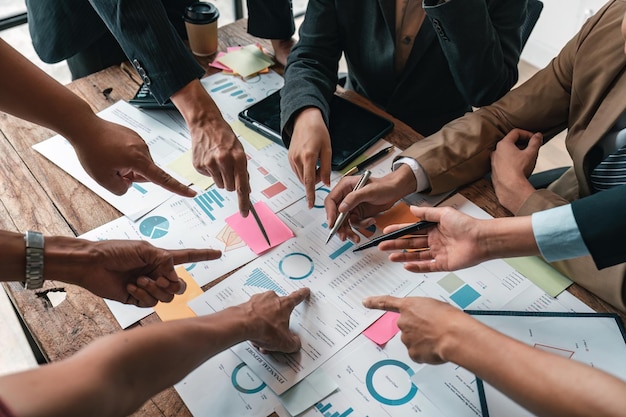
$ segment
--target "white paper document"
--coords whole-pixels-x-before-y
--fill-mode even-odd
[[[331,239],[328,245],[324,245],[328,232],[323,208],[308,209],[302,200],[278,213],[297,236],[252,262],[189,303],[190,307],[198,314],[208,314],[245,301],[253,294],[269,290],[285,295],[301,287],[310,287],[312,292],[311,299],[296,308],[291,319],[292,327],[303,340],[301,352],[289,355],[283,354],[263,355],[248,343],[237,345],[234,350],[275,392],[280,394],[308,375],[360,333],[383,313],[379,311],[364,309],[360,300],[369,295],[388,294],[402,297],[412,290],[422,278],[403,269],[402,265],[388,262],[385,254],[378,251],[352,253],[354,243]]]

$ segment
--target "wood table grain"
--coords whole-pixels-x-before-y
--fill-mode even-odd
[[[47,235],[77,236],[120,217],[121,213],[37,152],[31,146],[52,136],[54,132],[0,112],[0,172],[3,182],[0,192],[0,228],[13,231],[38,230]],[[102,299],[78,287],[60,282],[47,281],[42,289],[35,291],[24,290],[19,283],[4,284],[11,299],[47,361],[55,361],[68,357],[100,336],[120,331],[119,326]],[[97,113],[119,100],[127,100],[133,97],[140,83],[140,79],[130,64],[110,68],[70,83],[67,87],[88,102]],[[174,389],[169,388],[146,402],[134,416],[189,416],[190,413]],[[497,201],[490,182],[483,179],[461,189],[460,193],[492,215],[498,217],[511,215]],[[252,38],[247,32],[247,21],[243,19],[219,29],[219,49],[259,42],[268,49],[269,42]],[[397,119],[391,118],[396,125],[386,139],[402,150],[423,137]],[[596,310],[618,312],[624,322],[626,316],[575,284],[568,290]],[[340,90],[338,94],[389,118],[385,113],[354,92]],[[48,300],[47,292],[60,291],[66,292],[66,299],[54,308]],[[155,313],[135,325],[141,326],[160,321]],[[207,68],[208,58],[201,62]],[[275,68],[281,74],[283,68]]]

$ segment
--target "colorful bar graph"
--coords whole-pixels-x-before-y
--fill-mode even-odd
[[[134,183],[133,182],[132,187],[138,191],[142,194],[147,194],[148,192],[147,190],[136,183]]]
[[[347,242],[342,246],[338,249],[330,254],[329,257],[333,260],[340,256],[354,245],[351,241]]]
[[[216,220],[215,216],[211,213],[214,209],[213,208],[213,200],[208,192],[195,196],[194,200],[202,210],[210,219],[214,221]]]
[[[321,402],[315,405],[316,409],[321,413],[322,413],[324,417],[346,417],[350,415],[354,410],[352,408],[348,408],[348,409],[342,412],[334,412],[330,409],[332,409],[332,404],[330,403],[324,404]]]
[[[245,285],[250,286],[272,290],[278,294],[286,295],[286,292],[277,284],[264,272],[260,268],[255,268],[250,274],[247,280],[246,279]]]
[[[265,197],[270,198],[274,197],[275,196],[283,191],[287,189],[287,187],[283,184],[279,182],[278,182],[263,190],[262,193]]]
[[[217,92],[228,87],[232,86],[234,84],[231,82],[227,83],[226,83],[212,89],[211,88],[211,92]]]

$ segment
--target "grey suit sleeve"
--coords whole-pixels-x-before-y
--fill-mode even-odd
[[[511,89],[518,79],[518,63],[522,48],[521,39],[521,29],[526,17],[527,0],[452,0],[436,6],[428,6],[432,1],[425,0],[424,9],[436,32],[443,51],[447,59],[455,84],[468,103],[476,107],[480,107],[493,103]]]
[[[179,34],[168,18],[168,10],[162,3],[151,0],[90,0],[91,4],[117,40],[131,62],[135,66],[157,100],[162,103],[166,101],[176,92],[193,80],[201,77],[205,72],[182,42]],[[179,5],[181,17],[185,6],[189,1],[170,1],[166,7],[170,8]]]
[[[304,21],[299,32],[299,40],[290,53],[284,76],[285,84],[281,93],[281,128],[285,145],[289,145],[289,131],[293,123],[293,117],[301,110],[307,107],[316,107],[320,109],[327,126],[329,118],[329,102],[336,88],[338,64],[342,51],[339,42],[340,37],[337,22],[335,5],[332,0],[309,0]]]

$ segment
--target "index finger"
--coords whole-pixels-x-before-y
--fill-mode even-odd
[[[221,251],[212,249],[180,249],[178,250],[169,250],[172,256],[173,262],[175,265],[193,262],[197,262],[217,259],[221,257]]]
[[[309,298],[310,294],[310,289],[305,287],[306,288],[301,288],[293,292],[286,296],[282,297],[282,299],[289,307],[292,311],[294,308],[305,300]]]
[[[317,182],[316,169],[317,171],[316,161],[306,160],[303,167],[303,183],[305,187],[307,204],[309,209],[313,207],[315,202],[315,186]]]
[[[384,296],[374,296],[365,298],[362,302],[365,307],[371,309],[376,309],[395,312],[400,312],[402,300],[403,299],[386,295]]]
[[[192,197],[196,195],[195,191],[189,187],[181,183],[168,174],[151,161],[143,170],[137,172],[142,176],[148,180],[160,186],[169,191],[185,197]]]
[[[330,192],[324,201],[325,210],[327,215],[327,220],[330,228],[334,224],[339,212],[338,208],[343,200],[354,188],[359,179],[357,176],[350,176],[342,179]]]
[[[251,206],[250,195],[251,190],[249,183],[249,176],[247,170],[243,170],[245,171],[242,173],[238,171],[235,173],[235,177],[236,187],[238,198],[238,204],[239,210],[242,216],[247,217]]]

